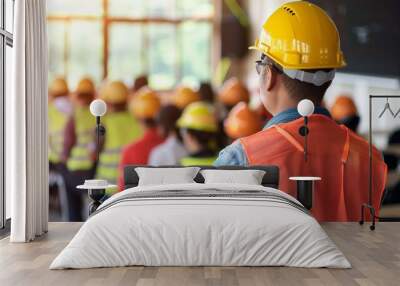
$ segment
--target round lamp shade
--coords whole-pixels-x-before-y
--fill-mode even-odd
[[[92,101],[90,105],[90,111],[93,116],[99,117],[103,116],[106,112],[107,111],[107,107],[106,102],[100,99],[95,99],[97,100]]]
[[[312,101],[307,99],[303,99],[305,100],[300,101],[297,107],[298,112],[300,115],[304,117],[312,115],[314,113],[314,109],[315,109],[314,105]]]

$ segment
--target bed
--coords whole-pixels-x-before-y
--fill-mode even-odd
[[[203,176],[199,173],[195,178],[195,183],[145,186],[138,186],[139,178],[136,171],[138,166],[127,166],[125,170],[125,190],[115,195],[103,203],[81,228],[74,238],[50,265],[50,269],[65,269],[132,266],[136,265],[151,266],[282,266],[316,268],[324,267],[335,268],[351,268],[350,264],[343,254],[330,239],[319,224],[299,202],[290,196],[278,190],[279,170],[275,166],[237,167],[217,167],[224,170],[247,170],[252,169],[265,171],[260,185],[205,183]],[[201,167],[201,169],[216,169],[213,167]]]

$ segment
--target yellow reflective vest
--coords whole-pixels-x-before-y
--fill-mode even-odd
[[[182,166],[212,166],[217,157],[211,156],[213,157],[186,157],[182,158],[180,162]]]
[[[57,109],[53,103],[49,103],[48,108],[48,125],[49,147],[48,152],[49,162],[56,164],[61,162],[61,158],[63,150],[64,138],[64,132],[68,119],[68,114],[62,112]]]
[[[119,112],[109,113],[102,118],[102,122],[106,130],[104,146],[100,155],[98,166],[96,172],[96,178],[106,180],[112,184],[116,184],[118,176],[118,167],[122,150],[125,146],[134,140],[142,136],[142,130],[138,123],[128,111],[123,111]]]
[[[69,157],[67,163],[67,168],[71,171],[86,170],[90,170],[93,166],[93,161],[91,157],[91,150],[95,143],[95,129],[96,123],[95,118],[90,112],[89,107],[77,107],[74,112],[73,117],[75,129],[76,138],[76,142],[72,149]]]

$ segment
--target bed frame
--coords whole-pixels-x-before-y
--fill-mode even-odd
[[[220,167],[208,166],[199,166],[201,170],[208,169],[231,170],[261,170],[266,171],[262,181],[262,185],[266,187],[270,187],[278,189],[279,187],[279,168],[276,166],[251,166],[247,167],[235,166],[224,166]],[[160,167],[137,165],[129,165],[124,168],[124,189],[135,187],[138,185],[139,178],[137,172],[136,174],[135,168],[139,167],[156,168],[180,168],[183,166],[158,166]],[[195,177],[195,181],[199,183],[204,183],[204,179],[200,173]]]

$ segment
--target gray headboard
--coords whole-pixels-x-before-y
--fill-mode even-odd
[[[279,184],[279,168],[276,166],[250,166],[246,167],[236,166],[224,166],[220,167],[206,166],[198,166],[202,169],[210,169],[233,170],[243,170],[254,169],[267,171],[262,180],[262,185],[268,187],[277,188],[278,190]],[[139,178],[134,168],[140,167],[157,168],[152,166],[134,165],[129,165],[124,168],[124,189],[135,187],[138,185]],[[199,183],[203,183],[204,179],[200,173],[196,176],[195,181]],[[182,166],[159,166],[159,168],[177,168]]]

